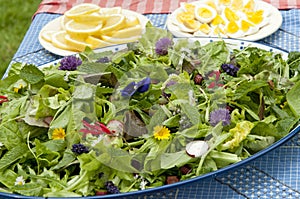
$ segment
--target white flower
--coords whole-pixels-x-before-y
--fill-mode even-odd
[[[147,180],[143,179],[142,179],[140,183],[140,188],[141,190],[145,190],[145,186],[148,184]]]
[[[0,150],[3,145],[4,147],[4,145],[1,141],[0,144]]]
[[[15,181],[15,185],[24,185],[25,183],[25,179],[24,181],[23,176],[18,176],[20,177],[17,177]]]
[[[67,71],[64,77],[64,79],[67,83],[69,80],[69,75],[72,74],[68,71]]]
[[[99,135],[96,140],[93,140],[91,144],[92,148],[93,147],[101,141],[104,137],[104,135]]]

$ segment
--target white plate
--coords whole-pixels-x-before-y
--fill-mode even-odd
[[[267,25],[261,28],[257,33],[243,37],[239,38],[244,40],[251,41],[256,41],[264,38],[272,34],[277,31],[280,27],[283,21],[282,16],[279,10],[273,6],[272,5],[260,0],[255,1],[256,4],[258,9],[262,9],[267,10],[270,12],[270,23]],[[183,32],[175,25],[172,22],[177,14],[183,10],[181,8],[177,8],[172,14],[168,16],[167,22],[167,28],[174,36],[179,37],[194,37],[192,34]],[[200,1],[195,1],[197,2],[194,2],[190,3],[195,5],[200,3],[198,2]]]
[[[51,21],[42,28],[39,34],[39,36],[38,38],[40,43],[45,49],[54,54],[60,55],[61,56],[65,56],[72,55],[77,53],[79,52],[65,50],[58,48],[52,45],[53,44],[43,39],[41,35],[43,34],[40,34],[44,31],[58,31],[63,30],[61,27],[60,21],[62,18],[62,16]],[[122,9],[122,14],[126,16],[135,16],[139,19],[142,26],[143,27],[145,27],[146,23],[149,21],[145,16],[138,13],[130,10]]]

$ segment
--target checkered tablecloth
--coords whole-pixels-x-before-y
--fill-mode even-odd
[[[220,198],[225,199],[237,199],[252,198],[250,199],[264,198],[268,199],[275,198],[281,199],[288,198],[293,199],[300,198],[300,142],[299,137],[297,134],[286,143],[272,151],[250,162],[250,163],[216,176],[192,183],[187,186],[181,186],[165,192],[158,192],[149,197],[142,198],[172,198],[185,199],[202,198],[204,199],[209,198],[216,199]],[[50,53],[43,48],[37,40],[40,29],[50,21],[62,15],[57,14],[41,13],[36,15],[29,29],[13,59],[12,62],[22,62],[34,64],[40,66],[61,58],[61,57]],[[300,10],[293,9],[280,12],[283,17],[283,23],[279,30],[267,38],[257,41],[260,43],[267,44],[290,51],[300,51]],[[153,24],[158,27],[164,28],[167,17],[167,14],[148,14],[146,15]]]

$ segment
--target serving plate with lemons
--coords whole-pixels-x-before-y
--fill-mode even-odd
[[[178,37],[213,37],[232,38],[236,38],[251,41],[256,41],[264,38],[272,34],[279,29],[282,23],[282,16],[278,9],[267,3],[259,0],[205,0],[203,1],[197,1],[190,3],[181,3],[179,8],[178,8],[167,18],[167,28],[174,35]]]
[[[94,4],[84,3],[73,7],[61,16],[51,21],[42,28],[39,35],[39,41],[45,49],[57,55],[66,56],[78,53],[84,51],[86,47],[93,49],[119,44],[132,42],[138,40],[144,30],[145,26],[148,21],[146,17],[138,13],[118,7],[106,8],[102,8]]]

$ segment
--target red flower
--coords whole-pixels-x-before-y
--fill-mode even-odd
[[[80,128],[80,132],[83,132],[84,133],[83,137],[87,136],[85,135],[89,133],[91,134],[94,135],[106,134],[111,135],[112,133],[105,125],[97,121],[97,122],[94,123],[96,124],[91,124],[84,120],[82,121],[85,128],[81,129]]]
[[[5,96],[0,96],[0,105],[2,105],[2,103],[7,102],[9,101],[7,97]]]

